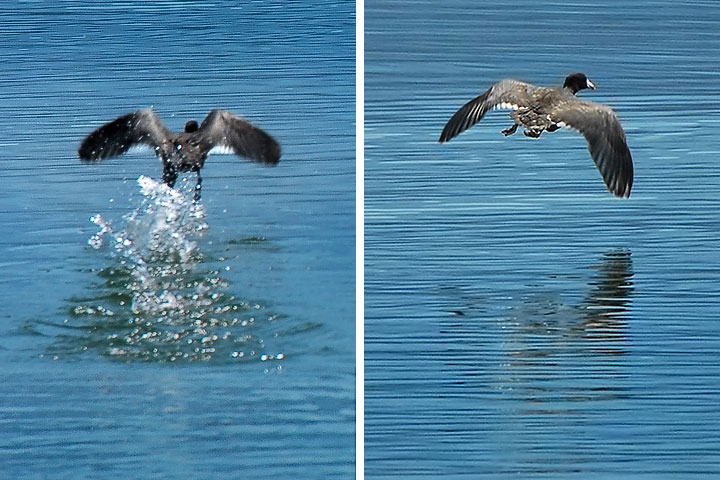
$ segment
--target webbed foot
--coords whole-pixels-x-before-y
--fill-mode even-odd
[[[500,132],[507,136],[514,134],[516,131],[518,126],[517,124],[513,124],[512,126]]]
[[[525,136],[532,138],[539,138],[543,130],[541,129],[538,130],[534,129],[528,129],[523,132]]]
[[[197,182],[195,187],[194,194],[193,203],[197,203],[201,200],[202,179],[200,175],[200,171],[198,169],[197,172]]]
[[[173,165],[167,163],[164,165],[162,178],[163,182],[171,188],[173,188],[178,177],[178,173],[176,169]]]
[[[551,132],[553,132],[561,128],[560,126],[554,123],[552,124],[546,128],[546,131]]]

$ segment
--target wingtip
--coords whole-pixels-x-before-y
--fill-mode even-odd
[[[623,186],[619,186],[612,190],[610,190],[612,194],[616,197],[621,199],[624,198],[629,198],[631,193],[631,185],[621,185]]]
[[[267,158],[265,163],[270,166],[276,166],[279,162],[281,156],[282,155],[278,154]]]
[[[269,166],[274,166],[278,164],[280,159],[282,155],[282,150],[278,142],[274,138],[270,137],[271,141],[268,149],[265,153],[263,160],[263,163]]]
[[[438,140],[438,143],[445,143],[452,139],[454,137],[448,132],[447,127],[446,127],[441,134]]]
[[[93,150],[87,145],[86,146],[87,141],[83,141],[77,151],[78,157],[82,162],[89,163],[96,163],[98,160],[97,156],[97,152]]]

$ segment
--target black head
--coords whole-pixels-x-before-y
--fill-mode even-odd
[[[192,133],[197,131],[198,129],[198,125],[197,121],[193,120],[189,120],[185,125],[184,129],[185,133]]]
[[[571,90],[574,95],[579,91],[583,89],[588,88],[594,90],[596,86],[582,73],[571,73],[565,80],[563,87]]]

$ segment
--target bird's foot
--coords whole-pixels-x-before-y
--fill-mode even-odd
[[[523,132],[525,136],[532,138],[539,138],[543,130],[541,129],[528,129]]]
[[[198,170],[197,175],[197,181],[194,192],[193,203],[197,203],[201,200],[202,179]]]
[[[546,128],[546,131],[551,132],[553,132],[561,128],[560,126],[554,123],[552,124]]]
[[[169,188],[174,188],[178,174],[174,169],[170,168],[165,168],[163,172],[162,180]]]
[[[508,128],[501,131],[505,136],[508,136],[514,134],[516,131],[518,126],[517,124],[513,124],[512,126]]]

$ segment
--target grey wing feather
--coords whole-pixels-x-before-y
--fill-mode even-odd
[[[209,149],[217,146],[228,147],[236,154],[271,166],[277,164],[281,155],[281,148],[277,141],[267,133],[243,119],[236,116],[231,112],[226,110],[212,110],[203,121],[199,129],[210,142]]]
[[[560,122],[580,132],[586,139],[589,151],[609,190],[618,197],[629,197],[633,181],[633,164],[631,154],[626,142],[625,134],[617,117],[611,108],[605,105],[579,99],[575,102],[565,104],[556,109],[552,116],[553,121]]]
[[[80,159],[84,161],[99,161],[103,159],[123,154],[135,144],[144,144],[158,149],[171,133],[164,125],[152,108],[146,108],[120,117],[100,127],[87,136],[80,145],[78,152]]]
[[[549,89],[510,79],[506,79],[492,85],[486,92],[470,101],[460,108],[451,118],[445,126],[439,139],[440,143],[446,142],[477,123],[487,112],[498,105],[507,104],[515,105],[519,107],[531,107],[533,99]]]

